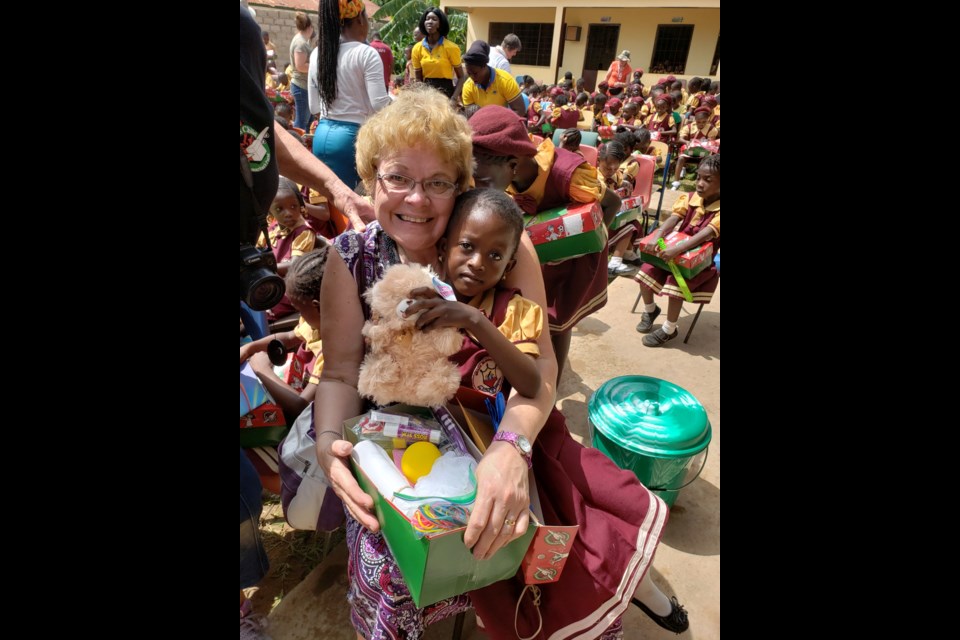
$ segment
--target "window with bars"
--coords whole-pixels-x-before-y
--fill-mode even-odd
[[[648,70],[652,73],[669,73],[684,74],[693,33],[694,25],[659,25],[657,31],[653,54]]]
[[[492,47],[500,44],[505,36],[512,33],[519,37],[521,44],[521,51],[511,60],[511,64],[539,66],[550,66],[550,57],[554,27],[554,23],[501,23],[495,22],[489,24],[489,33],[488,42]]]

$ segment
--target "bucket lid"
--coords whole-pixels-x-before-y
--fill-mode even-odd
[[[669,458],[694,455],[707,446],[711,439],[711,428],[705,409],[690,392],[668,381],[648,376],[621,376],[607,381],[594,393],[589,402],[589,419],[594,428],[620,446],[636,453]]]

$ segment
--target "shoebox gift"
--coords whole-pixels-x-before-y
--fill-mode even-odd
[[[616,230],[631,221],[641,219],[645,204],[643,195],[625,197],[621,201],[621,206],[611,225],[611,230]]]
[[[674,260],[684,278],[689,279],[695,276],[712,264],[713,250],[713,242],[706,242],[677,256]],[[656,230],[640,241],[640,256],[643,262],[649,263],[659,268],[669,271],[669,266],[659,257],[646,252],[646,246],[656,232]],[[664,238],[666,244],[668,248],[690,237],[686,233],[673,231]]]
[[[601,208],[597,202],[584,204],[574,203],[552,209],[533,215],[524,216],[526,230],[536,248],[540,262],[544,263],[563,260],[600,251],[606,247],[607,235]]]
[[[269,446],[277,446],[284,438],[288,430],[283,413],[266,390],[247,362],[240,372],[240,447],[247,448]]]
[[[502,548],[490,559],[478,561],[463,543],[466,526],[424,535],[416,532],[410,519],[388,498],[379,492],[371,477],[377,475],[377,469],[371,469],[370,475],[358,462],[359,456],[351,456],[351,466],[361,488],[374,498],[374,509],[382,533],[418,608],[512,577],[520,568],[533,584],[556,581],[559,577],[577,531],[578,526],[542,527],[536,515],[539,511],[539,500],[531,505],[530,524],[524,535]],[[391,405],[385,411],[442,417],[443,430],[456,429],[468,452],[477,461],[482,455],[481,447],[475,444],[471,432],[493,434],[492,424],[484,409],[476,410],[463,408],[457,400],[432,414],[429,409],[404,405]],[[352,428],[367,416],[359,416],[345,422],[345,438],[356,444],[359,438]],[[531,496],[537,496],[531,475]],[[471,426],[464,430],[460,423],[471,421]]]

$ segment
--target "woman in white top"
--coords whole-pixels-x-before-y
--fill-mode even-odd
[[[319,5],[320,23],[318,47],[310,55],[308,92],[310,112],[321,116],[313,140],[313,152],[345,183],[352,188],[359,182],[355,161],[355,140],[360,126],[373,114],[391,102],[391,97],[386,91],[383,80],[383,66],[379,54],[366,43],[369,25],[362,0],[321,0]]]

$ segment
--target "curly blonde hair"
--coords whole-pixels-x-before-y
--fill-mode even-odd
[[[457,182],[461,192],[467,189],[473,173],[473,160],[471,131],[465,118],[457,114],[446,97],[438,91],[428,85],[418,84],[405,89],[399,93],[394,103],[383,109],[367,121],[359,131],[356,143],[356,166],[367,193],[373,196],[378,166],[382,158],[421,145],[431,148],[441,161],[456,168],[458,173]]]

